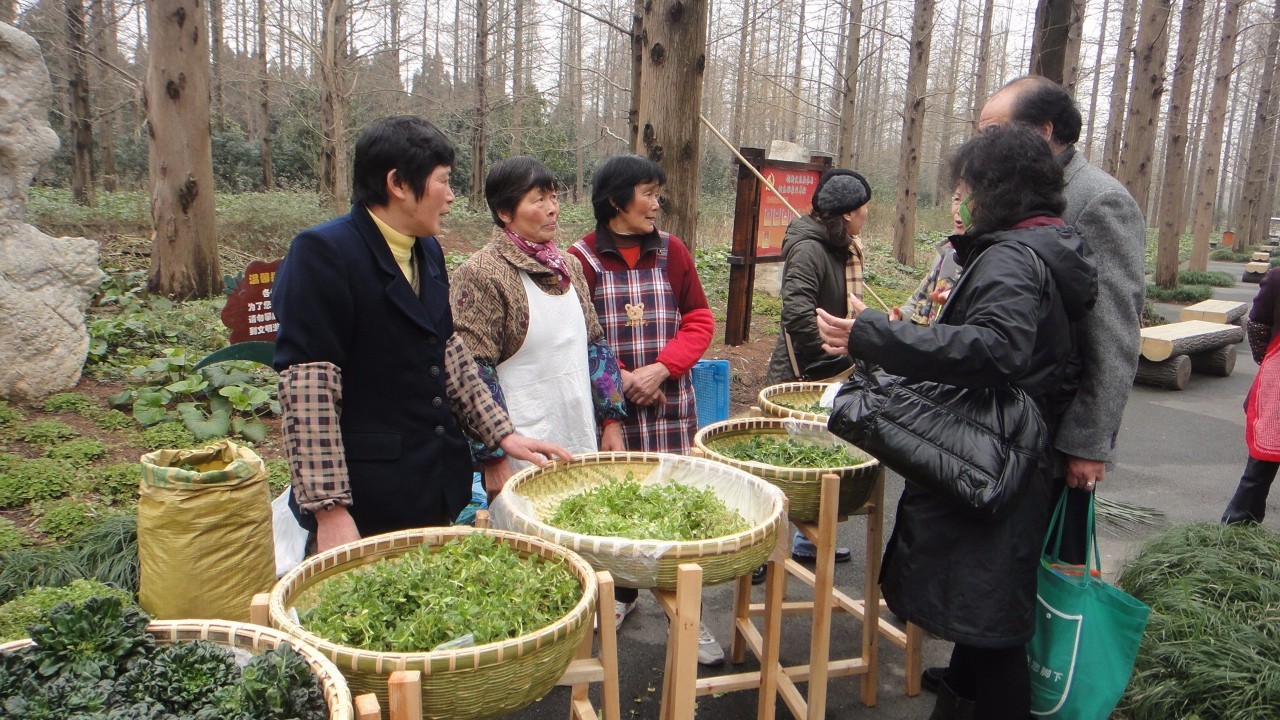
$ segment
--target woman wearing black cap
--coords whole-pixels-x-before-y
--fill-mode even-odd
[[[814,192],[811,212],[790,222],[784,237],[782,254],[785,261],[781,290],[782,304],[781,331],[771,359],[765,381],[769,385],[802,380],[824,380],[840,374],[851,366],[849,356],[834,357],[824,352],[814,312],[819,308],[839,317],[848,317],[850,296],[861,298],[863,291],[863,246],[859,236],[867,219],[871,188],[863,176],[849,169],[831,168],[822,175]],[[797,531],[793,539],[792,556],[799,562],[816,560],[816,547]],[[846,562],[852,557],[848,548],[836,548],[835,562]],[[752,580],[763,581],[763,573],[757,570]]]

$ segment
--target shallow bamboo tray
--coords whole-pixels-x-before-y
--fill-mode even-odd
[[[805,421],[826,423],[829,415],[825,413],[821,414],[799,410],[780,404],[780,401],[797,404],[816,404],[832,383],[823,382],[792,382],[764,387],[758,395],[758,402],[762,412],[768,417],[789,417]]]
[[[497,717],[516,712],[544,696],[564,673],[591,628],[599,591],[594,571],[580,556],[538,538],[511,532],[456,526],[445,528],[425,528],[382,534],[334,548],[308,558],[278,581],[268,597],[271,624],[299,638],[333,661],[345,676],[354,694],[374,693],[384,709],[389,707],[387,679],[394,671],[415,669],[422,674],[422,717],[464,720]],[[561,560],[582,583],[583,596],[571,611],[548,627],[513,638],[468,648],[414,653],[377,652],[339,645],[305,630],[288,612],[301,593],[325,579],[386,558],[395,558],[423,544],[436,546],[473,532],[484,532],[515,548],[524,557],[534,554],[549,560]]]
[[[320,681],[323,694],[328,706],[330,720],[350,720],[354,717],[351,694],[346,679],[328,659],[306,644],[273,629],[257,625],[216,620],[168,620],[151,622],[146,629],[160,645],[201,640],[205,640],[224,647],[246,651],[254,655],[271,650],[286,642],[304,658]],[[0,644],[0,652],[20,649],[34,644],[29,639]]]
[[[880,464],[876,459],[827,431],[826,423],[784,418],[742,418],[715,423],[700,429],[694,439],[695,446],[709,458],[753,474],[781,489],[789,500],[789,515],[794,521],[811,522],[818,520],[822,476],[829,473],[840,477],[838,516],[854,514],[868,502],[874,489]],[[841,445],[867,456],[867,461],[854,466],[830,468],[790,468],[736,459],[723,454],[714,448],[718,442],[765,434],[785,436],[793,432],[815,443],[830,445]]]
[[[571,462],[556,461],[544,467],[529,466],[512,477],[490,511],[496,525],[538,536],[575,551],[598,569],[610,571],[619,586],[671,590],[676,587],[677,565],[692,562],[701,565],[703,586],[726,582],[749,573],[765,561],[772,551],[785,520],[782,516],[785,498],[777,489],[751,474],[710,460],[657,453],[619,453],[579,453]],[[563,499],[626,475],[629,470],[640,481],[656,472],[664,476],[658,481],[677,481],[700,487],[712,487],[720,498],[750,524],[749,530],[721,538],[699,541],[652,541],[582,535],[550,526],[542,519],[551,515]]]

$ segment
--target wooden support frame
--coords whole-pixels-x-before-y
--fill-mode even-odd
[[[651,590],[655,599],[667,615],[670,622],[663,681],[660,716],[661,720],[693,720],[698,683],[697,674],[697,653],[701,606],[702,568],[694,562],[677,565],[676,591],[656,589]]]

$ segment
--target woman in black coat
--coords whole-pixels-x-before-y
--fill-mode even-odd
[[[1064,208],[1062,171],[1044,140],[1031,129],[1013,127],[973,138],[958,150],[950,166],[956,192],[952,213],[965,231],[950,238],[964,271],[934,325],[890,321],[886,314],[855,303],[855,320],[845,320],[819,312],[819,328],[830,352],[843,352],[878,365],[893,374],[975,388],[1015,384],[1036,400],[1051,432],[1072,393],[1079,364],[1074,348],[1072,324],[1092,306],[1097,280],[1082,239],[1058,217]],[[1033,635],[1037,570],[1049,509],[1051,479],[1044,473],[1030,479],[1028,491],[1012,513],[995,523],[974,520],[907,479],[880,578],[885,599],[893,613],[956,645],[931,719],[964,718],[1026,720],[1030,712],[1030,687],[1024,644]]]

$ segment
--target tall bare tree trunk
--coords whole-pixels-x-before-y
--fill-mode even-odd
[[[1241,217],[1243,221],[1237,231],[1237,244],[1252,244],[1261,242],[1266,238],[1272,206],[1272,198],[1266,196],[1269,173],[1275,151],[1277,100],[1280,96],[1276,86],[1280,64],[1277,60],[1277,50],[1280,46],[1280,0],[1276,0],[1274,12],[1268,33],[1265,64],[1258,91],[1253,133],[1251,139],[1242,200]]]
[[[94,75],[94,94],[97,100],[98,114],[97,132],[99,163],[98,176],[105,191],[112,192],[117,191],[117,173],[115,159],[115,99],[117,95],[113,90],[104,62],[113,62],[117,55],[117,35],[115,23],[113,0],[95,0],[91,7],[95,52],[100,61],[93,66],[98,70]]]
[[[634,0],[632,20],[631,49],[632,63],[630,105],[628,113],[630,134],[629,138],[631,151],[638,154],[643,152],[640,133],[641,100],[645,50],[648,46],[645,24],[645,0]]]
[[[1031,54],[1030,72],[1044,76],[1065,86],[1074,97],[1075,84],[1078,73],[1081,33],[1084,11],[1084,0],[1038,0]]]
[[[95,203],[95,197],[92,171],[93,159],[93,138],[89,80],[86,58],[88,50],[83,0],[65,0],[68,44],[69,106],[71,112],[68,122],[71,133],[72,151],[72,192],[75,203],[92,207]]]
[[[914,265],[915,224],[923,126],[925,118],[927,82],[935,5],[934,0],[915,0],[905,101],[897,188],[896,217],[894,232],[893,257],[900,263]]]
[[[256,6],[257,20],[257,32],[256,55],[259,77],[259,88],[260,96],[258,105],[260,133],[260,146],[263,186],[264,191],[271,191],[274,186],[274,177],[271,144],[270,88],[267,55],[267,25],[268,17],[266,7],[266,0],[257,0]]]
[[[794,64],[792,71],[790,95],[787,105],[788,111],[785,126],[785,139],[792,142],[799,142],[799,122],[801,111],[801,99],[804,77],[804,36],[806,8],[807,3],[802,0],[799,4],[799,16],[797,25]]]
[[[1188,114],[1194,80],[1195,64],[1200,39],[1204,0],[1183,0],[1180,25],[1178,49],[1173,75],[1172,92],[1169,110],[1165,164],[1160,206],[1155,284],[1163,289],[1177,286],[1179,237],[1183,229],[1181,205],[1187,180],[1186,155]]]
[[[349,201],[351,186],[347,136],[349,117],[346,70],[348,46],[348,0],[325,0],[319,68],[321,79],[321,114],[320,133],[321,147],[319,180],[321,194],[331,206],[338,207]]]
[[[1217,184],[1224,125],[1227,125],[1226,108],[1237,43],[1239,14],[1244,0],[1227,0],[1218,43],[1218,53],[1211,97],[1209,104],[1209,115],[1202,155],[1199,180],[1197,184],[1192,235],[1193,239],[1189,268],[1193,270],[1207,270],[1209,234],[1214,218],[1215,204],[1218,198]]]
[[[1137,0],[1124,0],[1121,12],[1121,22],[1116,54],[1115,67],[1113,72],[1107,130],[1102,158],[1104,169],[1113,176],[1117,174],[1121,149],[1124,141],[1125,113],[1131,76],[1130,71],[1133,54],[1133,45],[1137,22]]]
[[[1187,147],[1187,179],[1180,208],[1183,214],[1178,223],[1185,228],[1190,226],[1195,213],[1195,195],[1198,183],[1205,119],[1208,114],[1208,97],[1213,81],[1213,73],[1209,70],[1215,59],[1213,39],[1218,37],[1222,8],[1216,1],[1207,8],[1212,14],[1209,26],[1203,36],[1208,42],[1201,42],[1195,63],[1197,85],[1189,116],[1189,135]]]
[[[210,34],[209,41],[211,53],[212,107],[214,128],[221,131],[225,122],[225,104],[223,86],[223,71],[222,50],[224,46],[224,33],[222,0],[208,0],[208,7]]]
[[[639,88],[639,118],[641,153],[662,166],[668,177],[666,197],[663,207],[663,223],[666,229],[684,240],[691,249],[696,246],[696,238],[701,152],[701,125],[699,119],[705,67],[708,8],[707,0],[649,0],[644,7],[643,63]]]
[[[580,202],[584,196],[585,184],[585,168],[586,140],[584,136],[585,108],[584,109],[583,56],[582,13],[573,12],[571,31],[573,38],[573,64],[571,69],[573,102],[571,104],[574,114],[573,120],[575,131],[574,145],[575,165],[575,179],[573,197],[575,203]]]
[[[976,132],[981,111],[985,104],[988,93],[988,77],[994,0],[985,0],[982,15],[975,69],[974,94],[971,121],[971,130]]]
[[[837,165],[848,169],[854,167],[855,128],[859,121],[857,99],[859,76],[859,66],[861,57],[860,42],[862,28],[863,0],[851,0],[849,3],[843,47],[842,69],[835,82],[841,98],[837,151]]]
[[[198,0],[147,0],[147,24],[150,47],[143,96],[149,139],[149,168],[153,233],[148,285],[152,292],[178,299],[214,296],[222,291],[214,213],[214,193],[209,124],[210,100],[209,75],[209,50],[203,4]]]
[[[966,15],[964,5],[960,4],[958,10],[952,36],[948,69],[949,77],[945,80],[946,88],[942,106],[936,114],[938,118],[936,162],[936,168],[932,204],[936,208],[941,207],[945,199],[950,197],[945,166],[950,153],[952,121],[955,116],[956,93],[959,82],[960,49],[962,44],[961,37],[962,30],[966,25]]]
[[[514,0],[514,29],[512,91],[513,102],[511,140],[511,155],[521,155],[524,97],[526,88],[524,70],[525,59],[524,55],[525,33],[525,0]]]
[[[1095,59],[1087,123],[1082,149],[1088,159],[1092,160],[1095,154],[1093,149],[1095,138],[1094,134],[1095,120],[1099,117],[1098,104],[1103,52],[1106,42],[1110,5],[1110,0],[1104,0],[1098,43]]]
[[[1116,176],[1125,186],[1141,208],[1147,208],[1153,168],[1155,143],[1163,95],[1165,90],[1166,62],[1169,39],[1168,27],[1172,0],[1143,0],[1136,47],[1136,63],[1131,90],[1131,99],[1126,120],[1125,139]]]
[[[483,187],[484,183],[487,146],[487,124],[488,102],[487,98],[488,66],[488,0],[476,0],[475,7],[476,29],[474,49],[475,53],[475,63],[473,81],[475,86],[471,141],[471,185],[469,199],[470,208],[474,212],[480,212],[484,205]]]
[[[737,65],[735,69],[735,81],[733,102],[732,123],[730,136],[734,144],[739,147],[743,146],[744,130],[743,126],[746,108],[746,96],[749,83],[748,60],[748,46],[753,42],[749,32],[752,13],[751,4],[744,3],[742,10],[737,57]],[[854,2],[860,4],[860,0],[854,0]]]

